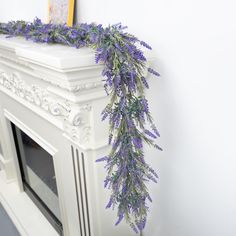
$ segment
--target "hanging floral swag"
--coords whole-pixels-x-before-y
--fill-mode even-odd
[[[136,233],[141,232],[145,227],[148,209],[147,200],[152,201],[147,189],[146,183],[150,180],[156,183],[158,177],[155,171],[145,162],[143,148],[143,144],[146,143],[160,150],[163,150],[153,141],[160,136],[149,111],[148,102],[144,94],[144,89],[149,87],[148,83],[144,75],[145,70],[147,69],[149,73],[159,76],[159,73],[150,68],[146,68],[146,60],[144,53],[136,46],[139,44],[151,50],[150,46],[129,33],[124,32],[125,27],[120,24],[109,26],[105,28],[101,25],[91,24],[80,24],[70,27],[65,25],[43,24],[40,19],[36,18],[32,24],[24,21],[13,21],[6,23],[0,23],[0,34],[4,34],[9,35],[6,37],[22,36],[29,40],[40,43],[58,43],[68,45],[76,48],[89,47],[95,50],[95,60],[97,64],[101,62],[105,65],[102,73],[104,80],[104,87],[106,92],[110,99],[109,103],[102,112],[102,120],[109,119],[110,130],[109,135],[109,142],[112,148],[108,155],[97,160],[97,162],[106,161],[106,166],[107,176],[104,181],[104,186],[111,190],[111,195],[106,208],[114,208],[116,205],[118,209],[118,219],[115,225],[117,225],[125,218],[126,221]]]

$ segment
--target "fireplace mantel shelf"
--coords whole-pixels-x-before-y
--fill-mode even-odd
[[[29,62],[48,67],[61,72],[67,72],[77,70],[81,70],[81,67],[92,67],[96,66],[94,58],[94,50],[87,48],[83,48],[77,49],[67,46],[56,44],[49,44],[35,43],[29,40],[27,40],[21,37],[16,37],[8,38],[4,35],[0,35],[0,48],[8,49],[10,51],[14,52],[18,58],[19,58],[23,61]]]

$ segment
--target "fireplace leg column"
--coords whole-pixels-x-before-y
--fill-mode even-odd
[[[6,118],[4,115],[4,111],[2,107],[0,107],[0,146],[1,144],[0,151],[0,168],[2,173],[1,177],[3,178],[6,183],[9,183],[17,180],[19,178],[17,176],[18,172],[16,169],[15,163],[14,159],[16,155],[14,152],[15,149],[11,129],[10,123]]]

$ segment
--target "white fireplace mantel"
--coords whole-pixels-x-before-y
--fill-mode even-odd
[[[116,218],[115,212],[105,210],[105,206],[108,200],[109,191],[103,189],[103,182],[105,174],[102,164],[98,164],[94,161],[109,151],[107,140],[108,126],[106,122],[101,122],[100,113],[107,103],[108,99],[104,91],[101,74],[103,66],[95,64],[94,52],[88,48],[76,49],[65,46],[38,44],[19,38],[7,38],[1,35],[0,40],[0,143],[2,147],[2,155],[0,152],[0,200],[6,209],[22,235],[35,236],[39,235],[49,236],[58,235],[37,208],[30,200],[23,190],[18,161],[10,124],[11,121],[38,143],[53,156],[64,236],[129,236],[134,234],[124,222],[118,227],[114,226]]]

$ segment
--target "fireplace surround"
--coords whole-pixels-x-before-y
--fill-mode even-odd
[[[103,88],[103,84],[101,76],[102,65],[96,65],[94,61],[94,52],[86,48],[76,50],[62,45],[46,45],[29,42],[21,38],[14,38],[6,39],[5,36],[0,36],[0,167],[0,200],[18,229],[21,235],[35,236],[40,235],[51,236],[63,234],[65,236],[129,236],[134,234],[124,222],[118,227],[113,226],[116,220],[115,212],[105,210],[105,206],[109,198],[109,192],[102,188],[105,175],[102,164],[98,164],[94,161],[109,151],[107,140],[108,126],[106,122],[101,122],[100,114],[107,102],[107,98]],[[61,224],[61,231],[54,228],[39,206],[37,206],[27,192],[25,173],[22,161],[22,151],[19,147],[19,142],[23,142],[22,138],[17,140],[17,134],[26,137],[24,141],[47,155],[45,165],[48,169],[51,180],[57,188],[51,191],[58,199],[59,213],[54,213]],[[45,187],[45,181],[37,177],[39,164],[43,166],[43,159],[34,166],[30,165],[28,169],[32,178]]]

